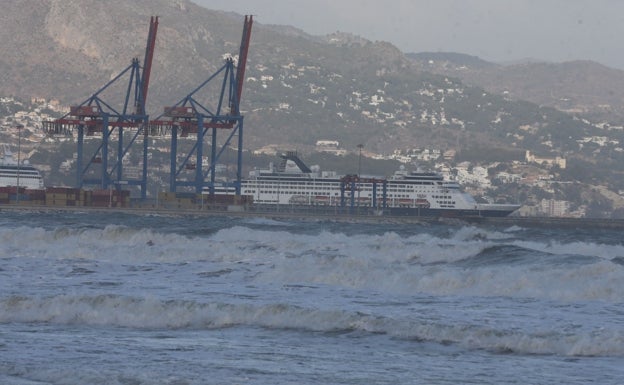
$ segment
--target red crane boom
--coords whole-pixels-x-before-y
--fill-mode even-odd
[[[153,58],[155,49],[155,44],[158,26],[158,16],[152,16],[150,20],[150,25],[146,47],[141,83],[142,85],[142,105],[137,107],[137,113],[141,115],[146,113],[145,108],[147,101],[148,90]]]
[[[239,115],[240,111],[238,111],[241,99],[244,79],[247,59],[250,43],[253,20],[253,16],[251,15],[245,17],[243,31],[240,48],[236,77],[237,87],[236,93],[237,101],[232,107],[231,115]]]

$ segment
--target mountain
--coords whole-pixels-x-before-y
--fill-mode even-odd
[[[421,52],[417,53],[409,53],[405,55],[414,61],[422,63],[422,65],[430,65],[434,71],[439,67],[449,66],[453,69],[464,69],[469,68],[473,70],[496,67],[497,65],[479,58],[480,57],[460,53],[450,52]]]
[[[338,140],[345,149],[354,149],[362,143],[369,152],[388,154],[398,149],[431,148],[457,151],[460,160],[479,155],[488,161],[518,161],[527,150],[542,156],[562,156],[581,175],[606,181],[616,190],[624,188],[624,181],[612,173],[621,172],[624,159],[622,131],[596,123],[590,109],[572,113],[561,104],[546,103],[552,90],[551,101],[563,99],[557,92],[567,90],[583,105],[593,108],[591,97],[604,95],[602,86],[611,78],[614,107],[620,94],[621,72],[587,62],[556,65],[533,63],[511,66],[502,66],[459,54],[417,54],[411,58],[387,42],[372,42],[346,32],[314,37],[290,26],[263,25],[261,19],[255,18],[241,107],[245,116],[245,148],[253,150],[270,144],[283,148],[311,152],[317,140]],[[150,16],[158,15],[160,19],[147,110],[154,117],[182,98],[221,67],[227,55],[238,55],[243,23],[243,15],[205,9],[187,0],[23,0],[3,3],[0,19],[0,96],[37,97],[60,100],[64,105],[79,104],[129,65],[133,57],[143,58]],[[208,106],[215,100],[210,91],[197,97]],[[583,82],[588,91],[574,87]]]
[[[422,70],[447,76],[456,77],[465,83],[481,87],[490,92],[503,95],[514,100],[526,100],[540,105],[552,107],[567,113],[581,115],[590,119],[620,126],[624,120],[624,71],[607,67],[592,61],[575,61],[559,63],[549,63],[532,60],[521,63],[506,65],[495,64],[469,55],[441,52],[443,53],[412,53],[406,55]]]
[[[565,125],[574,136],[587,134],[591,127],[559,111],[524,102],[518,103],[475,86],[466,85],[457,79],[424,71],[390,43],[371,42],[356,36],[339,33],[323,37],[314,37],[292,27],[265,26],[257,19],[253,30],[242,107],[246,113],[246,147],[254,148],[273,143],[306,149],[320,139],[340,140],[348,149],[362,143],[372,151],[387,153],[395,149],[434,145],[443,148],[480,145],[523,148]],[[5,53],[0,60],[0,95],[13,95],[26,98],[33,96],[58,99],[65,104],[80,103],[129,64],[132,57],[143,57],[150,15],[159,15],[160,19],[148,106],[148,112],[153,116],[159,114],[164,106],[174,104],[219,68],[226,54],[237,55],[242,29],[242,15],[206,10],[186,0],[112,0],[104,2],[93,0],[26,0],[4,4],[0,28],[0,49]],[[536,126],[537,130],[535,140],[510,140],[520,126]],[[555,143],[558,150],[572,150],[567,143]]]

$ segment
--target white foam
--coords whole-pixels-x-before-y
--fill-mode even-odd
[[[282,284],[320,284],[404,294],[460,295],[528,297],[570,301],[581,300],[595,300],[621,302],[624,297],[624,266],[610,261],[614,257],[624,255],[624,246],[579,242],[541,242],[515,239],[508,233],[484,230],[469,226],[453,230],[443,237],[425,233],[403,236],[391,231],[377,235],[361,234],[351,235],[326,231],[315,234],[298,234],[283,230],[257,230],[242,226],[231,227],[206,236],[188,236],[181,234],[156,232],[149,229],[134,229],[123,226],[109,225],[102,229],[69,229],[47,230],[40,228],[0,228],[0,257],[75,259],[124,263],[207,261],[222,263],[242,262],[254,265],[256,281]],[[483,264],[471,267],[454,263],[476,256],[495,245],[508,245],[545,253],[543,262],[534,255],[524,263],[509,263]],[[596,257],[596,261],[550,264],[548,254]]]
[[[203,303],[178,300],[165,300],[108,295],[90,296],[61,295],[47,298],[23,297],[13,297],[0,300],[0,323],[14,322],[33,323],[43,322],[57,324],[122,327],[144,329],[213,329],[242,326],[305,330],[319,332],[352,331],[387,334],[397,338],[442,343],[454,343],[470,349],[484,349],[496,351],[509,351],[526,354],[552,354],[572,356],[624,356],[624,335],[621,330],[605,329],[589,331],[582,328],[575,333],[560,329],[557,325],[543,326],[537,330],[519,330],[511,326],[497,326],[480,323],[433,321],[425,317],[403,318],[397,319],[339,310],[327,310],[280,304],[253,305],[249,304]]]
[[[244,218],[243,222],[246,224],[254,225],[271,226],[286,226],[290,227],[294,225],[293,224],[288,222],[282,221],[280,221],[273,219],[257,217],[258,218]]]
[[[615,245],[601,244],[593,242],[574,242],[564,243],[557,241],[542,242],[521,240],[515,240],[512,244],[525,248],[551,254],[560,255],[578,255],[583,256],[596,257],[610,260],[616,257],[620,257],[624,256],[624,245],[620,244]]]

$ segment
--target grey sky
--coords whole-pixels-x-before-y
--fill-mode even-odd
[[[314,35],[322,35],[338,31],[354,33],[370,40],[389,41],[405,52],[440,51],[451,51],[475,55],[487,60],[499,62],[509,62],[530,58],[556,62],[583,59],[596,61],[614,68],[624,69],[624,44],[620,43],[624,33],[624,0],[299,0],[192,0],[206,8],[231,11],[243,14],[253,14],[255,21],[264,24],[278,24],[291,25]]]

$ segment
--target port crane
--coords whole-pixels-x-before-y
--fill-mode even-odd
[[[174,105],[165,107],[162,114],[150,122],[150,131],[161,133],[166,132],[171,134],[170,168],[170,192],[175,192],[180,188],[191,188],[196,193],[202,193],[205,187],[213,195],[217,187],[233,189],[240,196],[242,161],[243,137],[243,116],[240,110],[240,106],[253,21],[253,16],[245,16],[239,53],[236,64],[234,57],[227,57],[221,67],[187,95]],[[237,153],[237,162],[236,181],[222,183],[217,186],[216,177],[216,165],[223,153],[232,143],[237,135],[236,149]],[[216,97],[211,106],[201,100],[200,93],[212,85],[216,85],[217,91],[210,94]],[[190,134],[196,137],[190,150],[184,153],[178,142],[179,138],[186,138]],[[203,163],[206,143],[208,136],[210,145],[209,166],[205,169]],[[218,147],[220,130],[228,133],[220,148]]]
[[[77,136],[76,184],[80,189],[85,185],[95,185],[102,189],[115,189],[120,190],[126,186],[139,186],[141,190],[141,198],[145,200],[147,189],[147,160],[148,132],[147,127],[149,120],[146,110],[146,104],[158,25],[158,17],[151,16],[145,54],[142,68],[138,58],[133,58],[130,65],[80,104],[71,106],[69,112],[60,118],[43,124],[44,129],[48,134]],[[101,137],[94,151],[85,155],[85,137],[96,137]],[[129,154],[132,147],[136,147],[142,143],[141,160],[132,162],[125,159]],[[124,164],[141,163],[141,169],[132,177],[124,173]],[[116,143],[116,149],[112,148]]]

